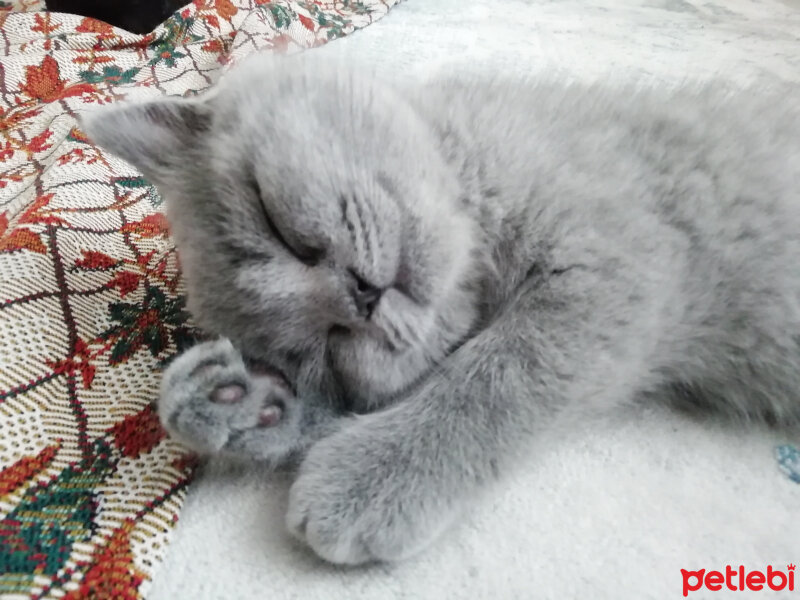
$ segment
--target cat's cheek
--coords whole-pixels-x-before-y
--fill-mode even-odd
[[[385,294],[373,318],[374,323],[382,332],[393,348],[394,353],[402,353],[407,350],[412,350],[416,346],[424,346],[431,335],[435,322],[435,315],[433,310],[426,306],[422,306],[405,294],[393,289],[388,289]]]

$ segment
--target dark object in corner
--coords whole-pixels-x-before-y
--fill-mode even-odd
[[[97,19],[134,33],[141,34],[149,33],[182,6],[188,4],[190,0],[46,0],[47,11],[69,13]]]

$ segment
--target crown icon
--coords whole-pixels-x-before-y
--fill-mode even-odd
[[[794,571],[796,567],[795,566],[794,564],[790,564],[786,566],[789,571]]]

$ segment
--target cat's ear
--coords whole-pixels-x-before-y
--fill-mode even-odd
[[[154,183],[165,183],[174,177],[176,168],[191,158],[192,150],[197,148],[199,139],[210,131],[212,117],[210,106],[205,102],[197,100],[163,99],[144,103],[123,104],[86,113],[79,118],[82,128],[92,142],[132,164]]]

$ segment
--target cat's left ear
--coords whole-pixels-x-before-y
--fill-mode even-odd
[[[90,112],[81,116],[80,121],[82,128],[91,141],[133,165],[155,184],[165,183],[174,177],[176,168],[190,160],[200,138],[210,131],[212,116],[210,106],[201,100],[162,99],[144,103],[123,104]]]

